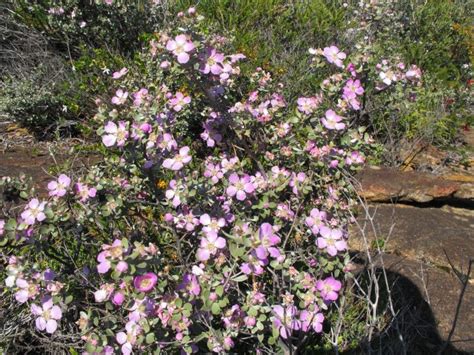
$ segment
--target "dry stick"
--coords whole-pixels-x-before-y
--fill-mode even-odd
[[[463,281],[462,277],[458,273],[455,268],[445,250],[443,250],[448,260],[448,262],[456,275],[460,281],[462,285],[461,291],[458,300],[456,308],[455,315],[452,326],[447,339],[437,354],[439,355],[443,354],[449,344],[450,343],[456,327],[459,316],[461,306],[467,286],[468,285],[472,267],[473,262],[474,264],[474,259],[469,259],[468,270]]]

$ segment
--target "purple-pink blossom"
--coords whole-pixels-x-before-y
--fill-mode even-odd
[[[325,249],[327,253],[331,256],[335,256],[339,251],[343,251],[347,249],[347,242],[343,239],[343,235],[341,229],[332,229],[326,226],[321,226],[319,229],[319,233],[322,237],[318,237],[316,242],[319,249]]]
[[[137,339],[141,332],[141,327],[137,323],[133,321],[129,321],[125,326],[126,333],[124,332],[120,332],[116,334],[116,340],[121,346],[122,354],[127,355],[131,354],[133,350],[133,345],[136,343]]]
[[[324,301],[334,301],[338,299],[338,292],[341,288],[342,287],[342,283],[331,276],[323,280],[318,280],[316,283],[316,289],[321,292],[320,293]]]
[[[116,145],[120,147],[124,145],[129,134],[127,125],[129,124],[124,121],[118,121],[118,125],[112,121],[108,121],[104,127],[105,134],[102,138],[102,142],[106,147],[110,147]]]
[[[118,89],[115,94],[115,96],[113,96],[111,102],[116,105],[121,105],[125,103],[127,99],[129,93],[121,89]]]
[[[255,191],[255,187],[252,182],[249,175],[245,175],[240,178],[236,173],[232,173],[229,178],[229,185],[226,190],[226,192],[229,197],[236,197],[238,201],[243,201],[247,198],[247,194],[251,194]]]
[[[158,280],[157,275],[152,272],[148,272],[143,275],[136,276],[134,279],[133,283],[135,288],[140,292],[148,292],[152,290],[155,286]]]
[[[312,113],[318,108],[321,101],[319,97],[301,97],[297,99],[298,109],[299,111],[304,113],[306,114],[310,114]]]
[[[182,184],[178,184],[178,182],[174,179],[169,182],[169,188],[170,189],[166,190],[165,195],[167,199],[172,200],[172,204],[175,208],[179,206],[181,204],[181,200],[179,194],[180,191],[184,190],[184,186]]]
[[[206,165],[206,169],[204,172],[204,176],[210,179],[213,184],[216,184],[223,178],[224,174],[219,164],[215,164],[209,163]]]
[[[334,130],[342,130],[345,128],[345,124],[341,123],[342,119],[342,117],[338,115],[332,110],[327,110],[325,114],[325,118],[320,119],[322,123],[327,129]]]
[[[172,107],[174,111],[178,112],[182,110],[184,106],[188,105],[191,101],[191,97],[189,96],[184,96],[184,94],[180,92],[177,92],[173,98],[169,100],[169,103]]]
[[[281,255],[279,249],[274,247],[280,243],[281,239],[274,233],[272,225],[268,223],[264,223],[259,227],[258,239],[255,240],[255,244],[258,245],[254,250],[255,254],[257,258],[263,261],[268,261],[268,256],[272,256],[273,258],[277,258]]]
[[[61,197],[65,195],[67,191],[67,188],[70,186],[71,180],[67,175],[63,174],[61,174],[58,178],[57,180],[50,181],[47,186],[47,187],[49,191],[49,196],[54,196]]]
[[[18,287],[18,291],[15,294],[15,299],[20,303],[24,303],[31,299],[35,297],[39,291],[39,287],[33,283],[28,283],[25,279],[19,278],[17,278],[15,282],[17,287]]]
[[[203,224],[203,232],[207,235],[214,233],[218,233],[222,227],[223,228],[226,224],[225,219],[223,218],[216,218],[212,217],[212,218],[207,214],[202,214],[199,220],[201,224],[202,226]]]
[[[312,329],[317,333],[322,333],[324,319],[325,319],[323,314],[318,312],[318,310],[314,311],[310,311],[304,310],[300,313],[301,329],[302,331],[307,332],[311,329]]]
[[[305,221],[307,226],[309,227],[314,235],[316,235],[319,233],[320,227],[322,227],[327,219],[327,213],[316,208],[313,208],[310,213],[310,216],[306,217]]]
[[[87,201],[90,198],[92,198],[96,196],[97,190],[94,188],[90,188],[85,184],[80,183],[76,183],[76,186],[75,184],[77,194],[80,198],[80,201],[83,202]]]
[[[297,308],[292,305],[284,307],[285,306],[277,305],[272,307],[273,316],[273,324],[279,331],[280,335],[284,340],[291,336],[292,332],[301,328],[301,322],[297,316]]]
[[[179,153],[172,158],[165,159],[162,166],[168,169],[176,171],[181,170],[184,166],[185,164],[189,163],[192,159],[192,158],[189,154],[189,150],[191,149],[187,146],[183,146],[179,151]]]
[[[215,75],[221,74],[223,70],[223,66],[224,56],[223,54],[219,53],[213,48],[207,48],[205,55],[202,56],[202,64],[200,69],[202,73],[207,74],[211,73]]]
[[[220,237],[215,233],[211,233],[201,239],[200,247],[197,251],[197,259],[200,261],[204,261],[208,260],[211,256],[217,254],[218,250],[226,247],[226,241],[224,238]]]
[[[34,304],[31,305],[31,311],[33,315],[37,316],[35,323],[37,329],[41,331],[46,330],[47,333],[52,334],[55,332],[58,326],[58,322],[56,322],[62,318],[62,312],[59,306],[53,305],[53,301],[51,297],[44,300],[41,306]]]
[[[21,217],[26,225],[33,225],[36,221],[40,222],[46,219],[46,215],[45,215],[44,211],[46,204],[43,200],[41,203],[38,199],[34,198],[34,199],[30,200],[24,211],[21,213]]]
[[[187,36],[183,34],[175,36],[175,40],[171,39],[167,42],[166,49],[172,52],[177,58],[177,59],[180,64],[184,64],[189,61],[190,57],[188,53],[194,50],[195,47],[192,41],[188,40]]]
[[[118,79],[122,77],[128,73],[128,69],[125,67],[124,67],[118,71],[113,73],[112,77],[114,78],[112,79]]]
[[[346,54],[338,49],[338,47],[334,46],[329,46],[331,47],[326,47],[323,49],[323,53],[324,57],[328,60],[328,62],[333,64],[337,66],[337,67],[344,68],[343,60],[346,58]]]
[[[198,279],[196,275],[188,273],[184,275],[182,283],[179,285],[178,290],[185,290],[188,294],[192,295],[197,296],[200,294],[201,290],[200,285]]]

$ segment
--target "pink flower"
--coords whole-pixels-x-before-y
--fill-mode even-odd
[[[53,305],[53,301],[50,296],[47,300],[42,303],[42,307],[32,303],[31,312],[37,317],[35,323],[38,330],[42,331],[46,330],[47,333],[51,334],[55,332],[58,326],[57,321],[62,318],[62,311],[57,305]]]
[[[27,225],[33,225],[36,221],[40,222],[46,219],[46,216],[43,211],[46,205],[46,202],[39,202],[39,200],[35,198],[31,200],[30,201],[23,212],[21,213],[21,217]]]
[[[76,191],[79,197],[81,202],[85,202],[86,201],[90,198],[92,198],[96,196],[97,190],[94,188],[90,188],[86,185],[81,183],[76,183]]]
[[[71,182],[71,180],[67,175],[63,174],[62,174],[58,177],[57,181],[52,181],[48,183],[49,196],[54,196],[61,197],[65,195],[69,186]]]
[[[332,130],[342,130],[345,128],[345,124],[341,123],[342,119],[342,117],[337,115],[333,110],[328,110],[327,112],[326,110],[325,118],[322,118],[321,121],[326,128]]]
[[[332,277],[325,278],[327,279],[317,281],[316,283],[316,287],[318,291],[320,291],[322,297],[324,301],[334,301],[338,299],[338,292],[341,288],[342,287],[342,283]]]
[[[138,276],[135,277],[133,283],[134,283],[134,287],[140,292],[148,292],[152,290],[155,286],[157,282],[157,275],[152,272],[151,272],[146,273],[146,274]]]
[[[133,104],[135,105],[133,106],[140,106],[148,96],[148,90],[145,88],[141,88],[141,89],[134,93],[133,94],[134,100]]]
[[[306,179],[306,175],[304,172],[300,172],[297,174],[296,175],[293,171],[291,178],[290,179],[289,186],[292,187],[292,192],[296,195],[298,195],[299,191],[299,187],[301,187],[304,183]]]
[[[200,70],[205,74],[209,74],[210,71],[213,75],[218,75],[222,73],[223,67],[224,55],[218,52],[213,48],[208,48],[203,58],[203,62]]]
[[[247,194],[252,194],[255,190],[255,188],[251,181],[250,176],[244,175],[241,179],[236,173],[232,173],[229,178],[229,185],[226,191],[227,195],[231,197],[236,196],[237,200],[242,201],[247,198]]]
[[[193,274],[185,274],[183,278],[183,282],[179,285],[178,290],[185,290],[191,295],[199,296],[201,290],[197,277]]]
[[[118,306],[121,306],[123,303],[125,299],[125,297],[123,293],[121,292],[115,292],[112,298],[112,303]]]
[[[110,147],[116,144],[119,148],[124,145],[129,134],[128,132],[127,123],[123,121],[119,121],[118,125],[111,121],[108,121],[104,128],[105,134],[102,138],[103,143],[106,147]]]
[[[170,133],[163,133],[165,134],[159,136],[157,139],[157,143],[158,147],[164,150],[167,150],[171,152],[172,150],[177,149],[177,145],[176,141]]]
[[[306,224],[311,230],[314,235],[318,235],[320,228],[321,227],[325,224],[322,223],[327,220],[327,213],[323,211],[319,211],[317,208],[313,208],[310,213],[310,216],[306,217],[306,221],[305,219]]]
[[[30,283],[28,283],[25,279],[19,278],[17,278],[15,284],[16,282],[16,286],[20,289],[15,293],[15,299],[20,303],[24,303],[28,301],[30,299],[35,297],[35,296],[38,292],[38,286],[34,284]]]
[[[259,245],[254,249],[255,255],[258,259],[263,261],[266,263],[269,255],[277,259],[280,255],[280,251],[274,246],[280,243],[281,239],[274,233],[272,224],[267,223],[263,223],[259,229],[259,237],[254,244]]]
[[[277,209],[275,213],[276,216],[285,220],[291,221],[293,220],[295,215],[293,211],[291,209],[289,205],[280,203],[280,204],[277,205]]]
[[[219,165],[220,164],[214,164],[210,163],[206,165],[206,169],[204,172],[204,176],[210,179],[213,184],[217,184],[223,177],[224,175]]]
[[[338,229],[331,229],[326,226],[321,226],[319,230],[321,237],[318,237],[316,242],[319,249],[326,249],[327,253],[331,256],[335,256],[339,251],[343,251],[347,249],[347,244],[345,240],[343,240],[342,231]]]
[[[319,97],[299,97],[297,101],[298,106],[298,110],[306,114],[310,114],[312,113],[318,108],[321,101]]]
[[[118,89],[116,92],[114,97],[112,98],[111,102],[116,105],[121,105],[125,103],[128,96],[128,92],[121,90],[123,89]]]
[[[226,247],[226,241],[223,237],[218,237],[217,233],[211,233],[205,237],[201,239],[200,247],[197,252],[197,257],[199,261],[205,261],[209,259],[211,255],[215,255],[219,249],[222,249]]]
[[[0,236],[4,234],[4,230],[5,222],[4,220],[0,220]]]
[[[364,91],[364,90],[360,84],[360,80],[357,80],[349,79],[346,84],[343,90],[343,92],[342,99],[348,103],[354,110],[359,110],[360,108],[360,103],[357,98],[357,96],[363,95]]]
[[[174,40],[170,40],[167,42],[166,49],[171,52],[176,56],[179,63],[184,64],[188,62],[190,58],[188,52],[193,51],[195,47],[192,41],[188,40],[187,36],[183,34],[176,36]]]
[[[127,355],[131,354],[133,350],[133,346],[136,342],[138,337],[141,332],[141,327],[137,323],[133,321],[128,321],[125,327],[126,332],[120,332],[116,334],[116,338],[117,342],[121,345],[122,354]]]
[[[379,76],[383,83],[388,86],[392,84],[392,82],[396,82],[398,79],[397,75],[393,72],[393,71],[389,70],[385,72],[384,71],[380,72]]]
[[[352,151],[354,152],[351,152],[350,156],[346,157],[345,162],[347,165],[358,164],[363,164],[365,161],[365,159],[363,155],[356,151]]]
[[[223,228],[226,224],[225,219],[223,218],[212,218],[207,214],[202,214],[199,220],[200,220],[201,225],[203,225],[203,229],[202,229],[205,234],[208,235],[213,234],[211,233],[217,234],[221,228]]]
[[[175,218],[175,223],[177,228],[180,229],[184,229],[189,232],[193,231],[198,224],[199,226],[199,219],[186,207],[187,208],[183,208],[183,213],[182,213]]]
[[[184,190],[184,186],[180,185],[178,185],[177,181],[173,179],[169,183],[169,188],[170,189],[166,190],[165,195],[167,199],[172,200],[172,204],[175,208],[179,206],[181,202],[179,195],[180,190]]]
[[[182,110],[184,106],[190,103],[191,102],[191,98],[188,96],[184,96],[184,94],[180,92],[177,92],[174,98],[172,98],[169,102],[172,107],[173,107],[174,111],[178,112]]]
[[[321,333],[323,328],[324,316],[322,313],[317,313],[318,309],[314,311],[309,311],[305,310],[300,313],[301,326],[301,330],[305,332],[308,332],[311,328],[317,333]]]
[[[283,339],[287,339],[291,335],[293,330],[299,330],[301,327],[301,321],[297,317],[297,310],[295,306],[288,306],[284,307],[280,305],[275,305],[272,309],[274,315],[273,320],[273,324],[279,331],[280,335]]]
[[[114,78],[112,79],[118,79],[122,77],[128,73],[128,69],[124,67],[123,69],[122,67],[122,69],[118,71],[113,73],[112,77]]]
[[[344,68],[343,61],[346,57],[345,53],[340,51],[336,46],[331,46],[323,49],[323,53],[324,57],[328,60],[328,62],[333,64],[337,66],[337,67]]]
[[[214,127],[210,121],[208,119],[203,125],[204,130],[200,135],[203,140],[206,141],[208,147],[214,147],[216,143],[220,143],[222,140],[222,135],[215,130]]]
[[[409,70],[405,73],[407,79],[414,81],[421,79],[422,73],[420,69],[416,65],[412,65]]]
[[[183,147],[179,150],[179,154],[175,155],[175,157],[170,159],[170,158],[164,160],[163,165],[165,168],[176,171],[181,170],[185,164],[189,163],[192,159],[192,158],[189,154],[190,147],[186,146],[184,147]]]

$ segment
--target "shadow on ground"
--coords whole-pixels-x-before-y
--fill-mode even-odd
[[[456,354],[465,355],[474,354],[474,335],[467,339],[446,341],[447,337],[441,337],[438,327],[439,322],[436,318],[430,305],[426,300],[425,290],[421,290],[415,283],[405,276],[397,272],[386,271],[392,299],[396,316],[392,318],[390,325],[379,335],[369,342],[362,343],[358,349],[344,352],[341,354],[412,354],[416,355],[439,354]],[[382,269],[376,269],[376,273],[382,281]],[[381,308],[387,305],[382,300]],[[458,321],[453,313],[453,322]],[[385,294],[386,290],[381,290],[381,294]],[[460,346],[466,351],[461,350]]]

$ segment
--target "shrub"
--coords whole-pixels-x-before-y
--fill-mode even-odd
[[[294,352],[310,342],[316,350],[328,344],[324,335],[331,330],[330,315],[349,274],[346,238],[353,192],[347,177],[363,163],[372,140],[355,122],[363,90],[356,71],[363,63],[350,64],[346,54],[334,46],[312,51],[312,57],[301,58],[316,70],[323,68],[332,75],[318,91],[288,103],[281,92],[285,85],[273,81],[271,74],[259,67],[249,78],[239,78],[241,54],[227,55],[228,39],[209,33],[193,7],[171,29],[158,33],[135,66],[112,72],[114,85],[111,96],[97,101],[98,112],[94,120],[104,126],[97,131],[108,150],[103,162],[82,177],[63,174],[48,184],[49,198],[30,197],[21,212],[14,208],[0,225],[2,253],[8,262],[2,273],[9,299],[15,298],[14,318],[18,327],[25,326],[15,340],[20,348],[34,334],[39,347],[58,339],[64,348],[85,348],[88,353],[172,352],[246,352],[274,353],[283,350]]]

